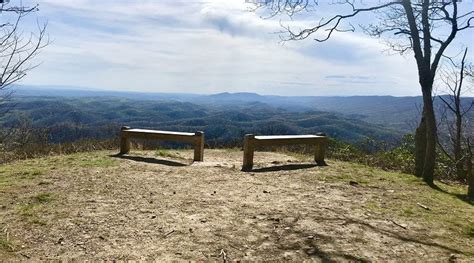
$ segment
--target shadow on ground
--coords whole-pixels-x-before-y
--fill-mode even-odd
[[[283,171],[287,171],[303,169],[307,169],[319,166],[321,165],[315,164],[288,164],[286,165],[281,165],[268,167],[258,168],[250,170],[252,172],[268,172]]]
[[[343,261],[354,262],[372,262],[367,258],[353,254],[345,250],[340,241],[344,239],[340,237],[328,235],[327,233],[318,233],[316,228],[312,231],[304,230],[299,230],[295,225],[300,218],[298,217],[292,222],[279,228],[289,229],[282,233],[272,232],[271,234],[275,240],[275,246],[282,250],[304,251],[308,257],[320,259],[324,262],[339,262]],[[349,217],[333,209],[325,208],[334,216],[322,215],[311,219],[321,222],[325,221],[331,224],[342,226],[346,226],[351,225],[368,233],[376,233],[387,238],[392,238],[408,243],[418,244],[424,246],[436,248],[446,251],[448,253],[453,253],[461,255],[466,255],[466,251],[462,251],[450,246],[437,243],[427,236],[388,229],[383,227],[377,226],[365,221]],[[279,213],[267,215],[271,220],[284,217]],[[355,242],[357,237],[348,235],[345,241],[350,241]],[[359,239],[360,243],[364,239]]]
[[[433,189],[443,193],[449,195],[453,196],[469,204],[474,206],[474,200],[470,200],[467,195],[468,194],[460,194],[452,193],[443,189],[436,185],[431,185],[430,187]]]
[[[124,155],[118,154],[110,155],[110,157],[111,157],[130,160],[139,162],[143,162],[147,163],[164,165],[169,166],[173,166],[177,167],[188,166],[188,164],[178,162],[174,161],[158,159],[150,157],[134,156]]]

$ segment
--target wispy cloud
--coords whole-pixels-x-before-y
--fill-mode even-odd
[[[389,56],[382,55],[383,45],[377,40],[358,34],[338,34],[328,42],[319,45],[311,40],[281,43],[277,31],[281,30],[280,23],[291,23],[301,26],[312,21],[291,21],[287,18],[262,19],[258,13],[248,11],[244,0],[158,1],[144,0],[131,1],[115,0],[96,1],[90,0],[41,0],[39,19],[49,20],[49,33],[53,41],[41,55],[42,65],[25,79],[25,84],[60,85],[75,85],[117,90],[132,90],[166,92],[185,92],[202,93],[248,91],[270,94],[289,95],[337,95],[378,94],[411,95],[418,94],[416,70],[411,57]],[[357,80],[357,76],[378,76],[370,79],[361,79],[351,87],[347,81],[336,81],[338,76],[353,76],[352,80]]]

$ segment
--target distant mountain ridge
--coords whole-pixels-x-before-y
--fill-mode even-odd
[[[182,102],[188,102],[209,107],[221,107],[226,106],[239,107],[253,103],[262,106],[266,105],[291,112],[324,111],[344,114],[349,117],[355,118],[403,132],[411,132],[419,120],[422,101],[421,96],[408,97],[380,96],[291,96],[261,95],[256,93],[244,92],[232,93],[226,92],[208,95],[180,93],[155,93],[95,90],[74,89],[70,87],[62,88],[58,86],[51,88],[44,86],[37,87],[33,86],[16,86],[16,95],[21,96],[73,97],[83,98],[92,97],[111,97],[141,100],[168,100]],[[473,101],[473,97],[463,98],[464,103],[469,104]],[[435,105],[439,107],[440,100],[435,100]]]

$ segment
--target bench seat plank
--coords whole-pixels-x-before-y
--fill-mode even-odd
[[[125,130],[125,132],[140,133],[159,134],[179,135],[186,136],[194,136],[195,134],[196,133],[181,132],[165,131],[157,130],[139,129],[127,129],[129,130]]]
[[[309,138],[317,138],[322,137],[324,136],[310,135],[268,135],[264,136],[255,136],[254,138],[258,140],[267,140],[284,139],[300,139]]]
[[[129,129],[127,130],[123,130],[122,133],[126,136],[140,138],[146,138],[144,139],[151,138],[161,140],[173,140],[187,142],[191,142],[189,143],[195,142],[197,138],[196,138],[194,133],[181,132],[163,131],[156,130],[138,129]]]
[[[254,139],[255,144],[259,146],[269,146],[276,145],[274,146],[285,145],[289,145],[308,144],[310,145],[315,144],[319,144],[327,138],[325,136],[311,135],[271,135],[269,136],[255,136]]]

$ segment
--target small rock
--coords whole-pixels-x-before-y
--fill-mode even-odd
[[[151,218],[151,219],[155,219],[157,216],[156,215],[152,215]]]
[[[64,243],[64,238],[62,237],[60,237],[57,242],[57,244],[63,245]]]
[[[313,239],[315,237],[311,235],[307,237],[309,239]]]
[[[175,190],[174,192],[173,190],[173,194],[176,194]]]
[[[269,194],[271,192],[269,191],[263,190],[263,193]]]

